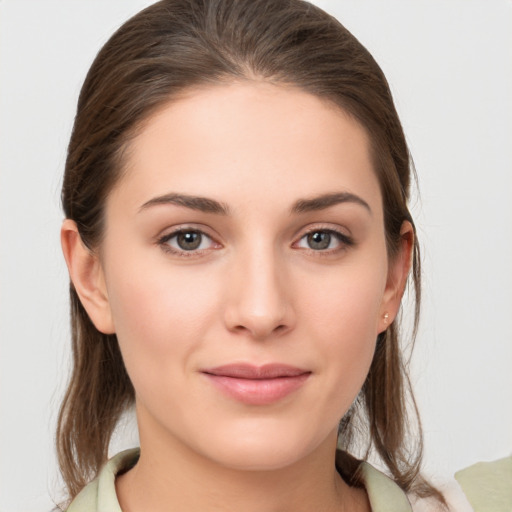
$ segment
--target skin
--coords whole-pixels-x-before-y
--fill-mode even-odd
[[[338,423],[359,392],[371,364],[377,336],[396,316],[410,266],[412,227],[405,222],[402,228],[403,242],[399,255],[390,262],[386,250],[381,192],[371,162],[367,134],[357,122],[331,104],[295,88],[246,81],[192,90],[151,117],[131,144],[125,173],[106,201],[106,234],[98,250],[90,253],[81,242],[73,221],[63,222],[62,243],[71,278],[94,324],[101,332],[117,334],[125,363],[136,392],[136,407],[142,454],[136,467],[117,479],[117,491],[123,511],[206,510],[243,511],[370,510],[365,491],[348,487],[335,470],[334,459]],[[218,365],[246,362],[256,365],[279,362],[308,370],[310,376],[298,390],[269,405],[250,405],[225,395],[201,371]],[[205,212],[169,201],[169,193],[213,199],[222,205],[226,213]],[[335,193],[355,196],[327,207],[297,211],[297,202]],[[182,250],[175,229],[202,231],[202,240],[198,250]],[[311,231],[328,243],[326,249],[312,244]]]

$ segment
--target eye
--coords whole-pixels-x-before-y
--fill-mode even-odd
[[[343,247],[353,245],[353,241],[347,236],[334,230],[326,229],[317,229],[309,232],[302,236],[297,244],[297,247],[317,251],[334,251]]]
[[[210,249],[215,247],[216,243],[207,235],[200,230],[190,229],[180,229],[161,238],[158,242],[165,250],[175,253],[188,253]]]

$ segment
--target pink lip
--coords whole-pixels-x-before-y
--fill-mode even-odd
[[[229,364],[201,371],[215,385],[229,396],[244,403],[252,405],[263,405],[270,404],[279,400],[301,387],[311,374],[311,372],[292,366],[280,364],[269,364],[258,367],[246,364]]]

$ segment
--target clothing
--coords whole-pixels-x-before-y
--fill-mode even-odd
[[[457,479],[469,498],[469,502],[457,483],[453,482],[441,490],[446,498],[451,512],[512,512],[512,457],[493,463],[480,463],[456,474]],[[128,470],[135,465],[139,456],[139,448],[121,452],[107,462],[100,472],[97,478],[84,488],[68,508],[66,512],[122,512],[116,495],[115,480],[117,474]],[[364,461],[361,467],[361,477],[370,501],[372,512],[433,512],[440,510],[432,500],[412,500],[412,506],[406,494],[388,477]]]
[[[139,449],[131,449],[120,453],[108,461],[99,474],[97,478],[84,488],[68,508],[66,512],[122,512],[115,491],[115,478],[118,473],[128,470],[138,461]],[[411,506],[405,494],[391,479],[367,463],[362,463],[361,473],[363,481],[369,497],[373,512],[412,512]]]
[[[512,456],[491,462],[480,462],[456,473],[455,477],[464,491],[475,512],[512,512]]]

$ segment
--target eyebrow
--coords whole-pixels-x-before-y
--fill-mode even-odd
[[[142,205],[138,211],[141,211],[156,205],[172,204],[203,212],[224,215],[229,215],[229,207],[225,204],[209,198],[176,193],[170,193],[153,198]]]
[[[292,213],[302,213],[323,210],[335,205],[343,203],[354,203],[363,206],[371,215],[372,211],[368,203],[360,197],[354,194],[347,192],[339,192],[333,193],[325,194],[308,199],[300,199],[294,204],[291,210]]]
[[[153,198],[142,205],[138,211],[142,211],[152,206],[159,205],[172,204],[207,213],[225,215],[229,215],[230,211],[229,206],[213,199],[203,197],[177,193],[171,193]],[[357,195],[347,192],[339,192],[326,194],[307,199],[300,199],[295,202],[291,209],[291,213],[302,213],[323,210],[335,205],[343,203],[353,203],[361,205],[371,214],[372,212],[369,204]]]

